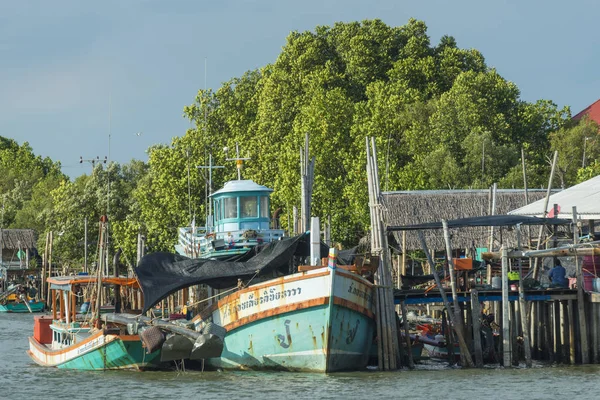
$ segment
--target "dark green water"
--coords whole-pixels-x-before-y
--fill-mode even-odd
[[[316,399],[462,399],[600,399],[600,367],[537,366],[531,369],[520,368],[514,369],[490,368],[465,370],[432,363],[422,365],[415,371],[404,370],[390,373],[370,372],[323,374],[236,372],[125,372],[121,371],[99,372],[66,371],[36,366],[25,353],[28,347],[28,338],[33,332],[33,316],[29,314],[0,314],[0,399],[7,399],[185,399],[239,399],[243,398],[288,400],[309,398]]]

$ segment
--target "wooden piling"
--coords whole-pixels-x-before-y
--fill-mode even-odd
[[[599,331],[598,327],[600,316],[600,304],[596,303],[590,303],[591,312],[590,316],[592,328],[592,361],[595,365],[600,362],[599,341]]]
[[[553,301],[552,307],[553,311],[553,330],[554,328],[553,337],[553,342],[554,362],[563,362],[562,355],[561,332],[560,301]]]
[[[570,362],[569,347],[569,329],[568,318],[569,320],[568,311],[568,300],[564,300],[560,302],[560,318],[561,332],[562,354],[561,353],[562,362],[566,364]]]
[[[519,366],[519,356],[517,342],[517,332],[518,334],[517,327],[516,309],[517,302],[509,302],[510,316],[510,321],[511,343],[511,362],[513,366]]]
[[[535,301],[536,317],[536,349],[538,359],[543,359],[543,316],[542,301]]]
[[[581,360],[582,364],[589,364],[588,339],[584,299],[584,283],[581,263],[579,261],[577,256],[575,256],[576,275],[577,283],[577,304],[579,328],[579,338],[582,351],[581,352]],[[577,224],[577,210],[575,205],[572,209],[573,215],[573,238],[575,246],[579,241],[579,236]]]
[[[502,259],[502,273],[501,271],[502,279],[502,333],[503,355],[503,365],[505,368],[511,366],[510,329],[508,287],[508,257],[507,250],[503,245],[501,249]]]
[[[544,314],[544,347],[544,351],[546,354],[548,361],[552,362],[554,361],[553,346],[552,333],[553,331],[551,322],[552,320],[552,311],[550,302],[543,302]]]
[[[568,301],[567,299],[568,320],[569,345],[569,360],[570,364],[575,364],[576,360],[575,349],[575,335],[574,328],[575,330],[574,318],[574,314],[573,301],[569,299]]]
[[[461,365],[467,367],[473,367],[473,362],[467,345],[463,335],[464,331],[462,320],[462,316],[460,314],[460,307],[458,302],[456,282],[455,272],[451,249],[448,225],[446,220],[442,220],[447,257],[453,301],[453,308],[454,314],[453,323],[458,338],[461,355]]]
[[[466,328],[466,342],[469,349],[472,350],[473,348],[473,343],[474,337],[473,339],[474,334],[472,322],[472,310],[471,303],[470,302],[462,304],[464,308],[464,314],[463,312],[464,317],[463,324]]]
[[[412,352],[412,346],[409,331],[409,327],[407,315],[408,314],[406,305],[404,301],[400,303],[403,319],[404,337],[405,337],[407,353],[408,366],[410,369],[414,369],[414,362]],[[403,346],[398,346],[401,347]]]
[[[531,351],[531,344],[529,331],[528,314],[528,305],[525,299],[525,292],[523,283],[524,277],[521,258],[518,259],[519,275],[519,310],[523,341],[523,348],[526,367],[529,368],[532,366]],[[518,249],[521,250],[521,226],[517,224],[516,229],[517,235]],[[527,200],[527,190],[525,187],[525,196]],[[524,166],[524,157],[523,159],[523,168]]]
[[[472,311],[471,316],[472,320],[474,345],[475,361],[476,367],[481,368],[483,367],[483,356],[482,352],[481,331],[480,316],[481,318],[481,309],[479,299],[479,294],[477,289],[473,289],[471,292],[471,307]]]

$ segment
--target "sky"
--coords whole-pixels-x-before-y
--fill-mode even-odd
[[[90,160],[97,157],[125,163],[135,159],[147,161],[147,149],[154,144],[170,144],[173,137],[182,136],[191,125],[183,116],[183,107],[193,103],[198,90],[206,88],[216,90],[226,81],[275,62],[291,31],[314,31],[317,26],[331,26],[335,23],[380,19],[389,26],[403,26],[413,17],[426,23],[432,47],[444,35],[454,36],[460,48],[474,48],[482,52],[488,66],[519,87],[523,101],[551,100],[560,107],[569,106],[573,115],[600,98],[600,52],[597,17],[600,13],[600,2],[589,0],[556,1],[502,0],[428,0],[416,1],[394,0],[113,0],[94,1],[72,0],[0,0],[0,135],[31,146],[35,154],[61,162],[65,174],[74,177],[91,172]]]

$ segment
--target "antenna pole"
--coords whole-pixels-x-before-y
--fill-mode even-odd
[[[236,161],[236,164],[238,176],[238,180],[241,180],[241,170],[243,166],[243,161],[250,160],[250,157],[242,158],[239,155],[239,147],[237,142],[236,144],[236,157],[234,158],[226,158],[226,161]],[[226,155],[228,150],[227,148],[224,149],[226,153]]]
[[[209,205],[209,210],[208,214],[209,218],[212,218],[212,202],[210,201],[210,197],[212,194],[212,170],[218,168],[225,168],[222,166],[214,166],[212,160],[212,153],[209,153],[209,165],[207,166],[198,166],[195,168],[202,169],[208,169],[208,182],[209,193],[208,197],[209,197],[208,201]]]

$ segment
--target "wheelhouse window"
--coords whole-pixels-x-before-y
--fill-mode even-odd
[[[214,218],[215,222],[221,219],[220,214],[220,203],[217,199],[215,202],[214,200]]]
[[[260,199],[260,216],[263,218],[268,218],[270,217],[269,212],[269,200],[268,196],[261,196]]]
[[[248,218],[257,217],[258,215],[257,200],[257,196],[243,196],[245,197],[240,197],[240,201],[241,215],[242,218]]]
[[[236,218],[238,217],[237,206],[237,198],[233,197],[234,198],[225,198],[224,201],[224,214],[226,219],[231,218]]]

